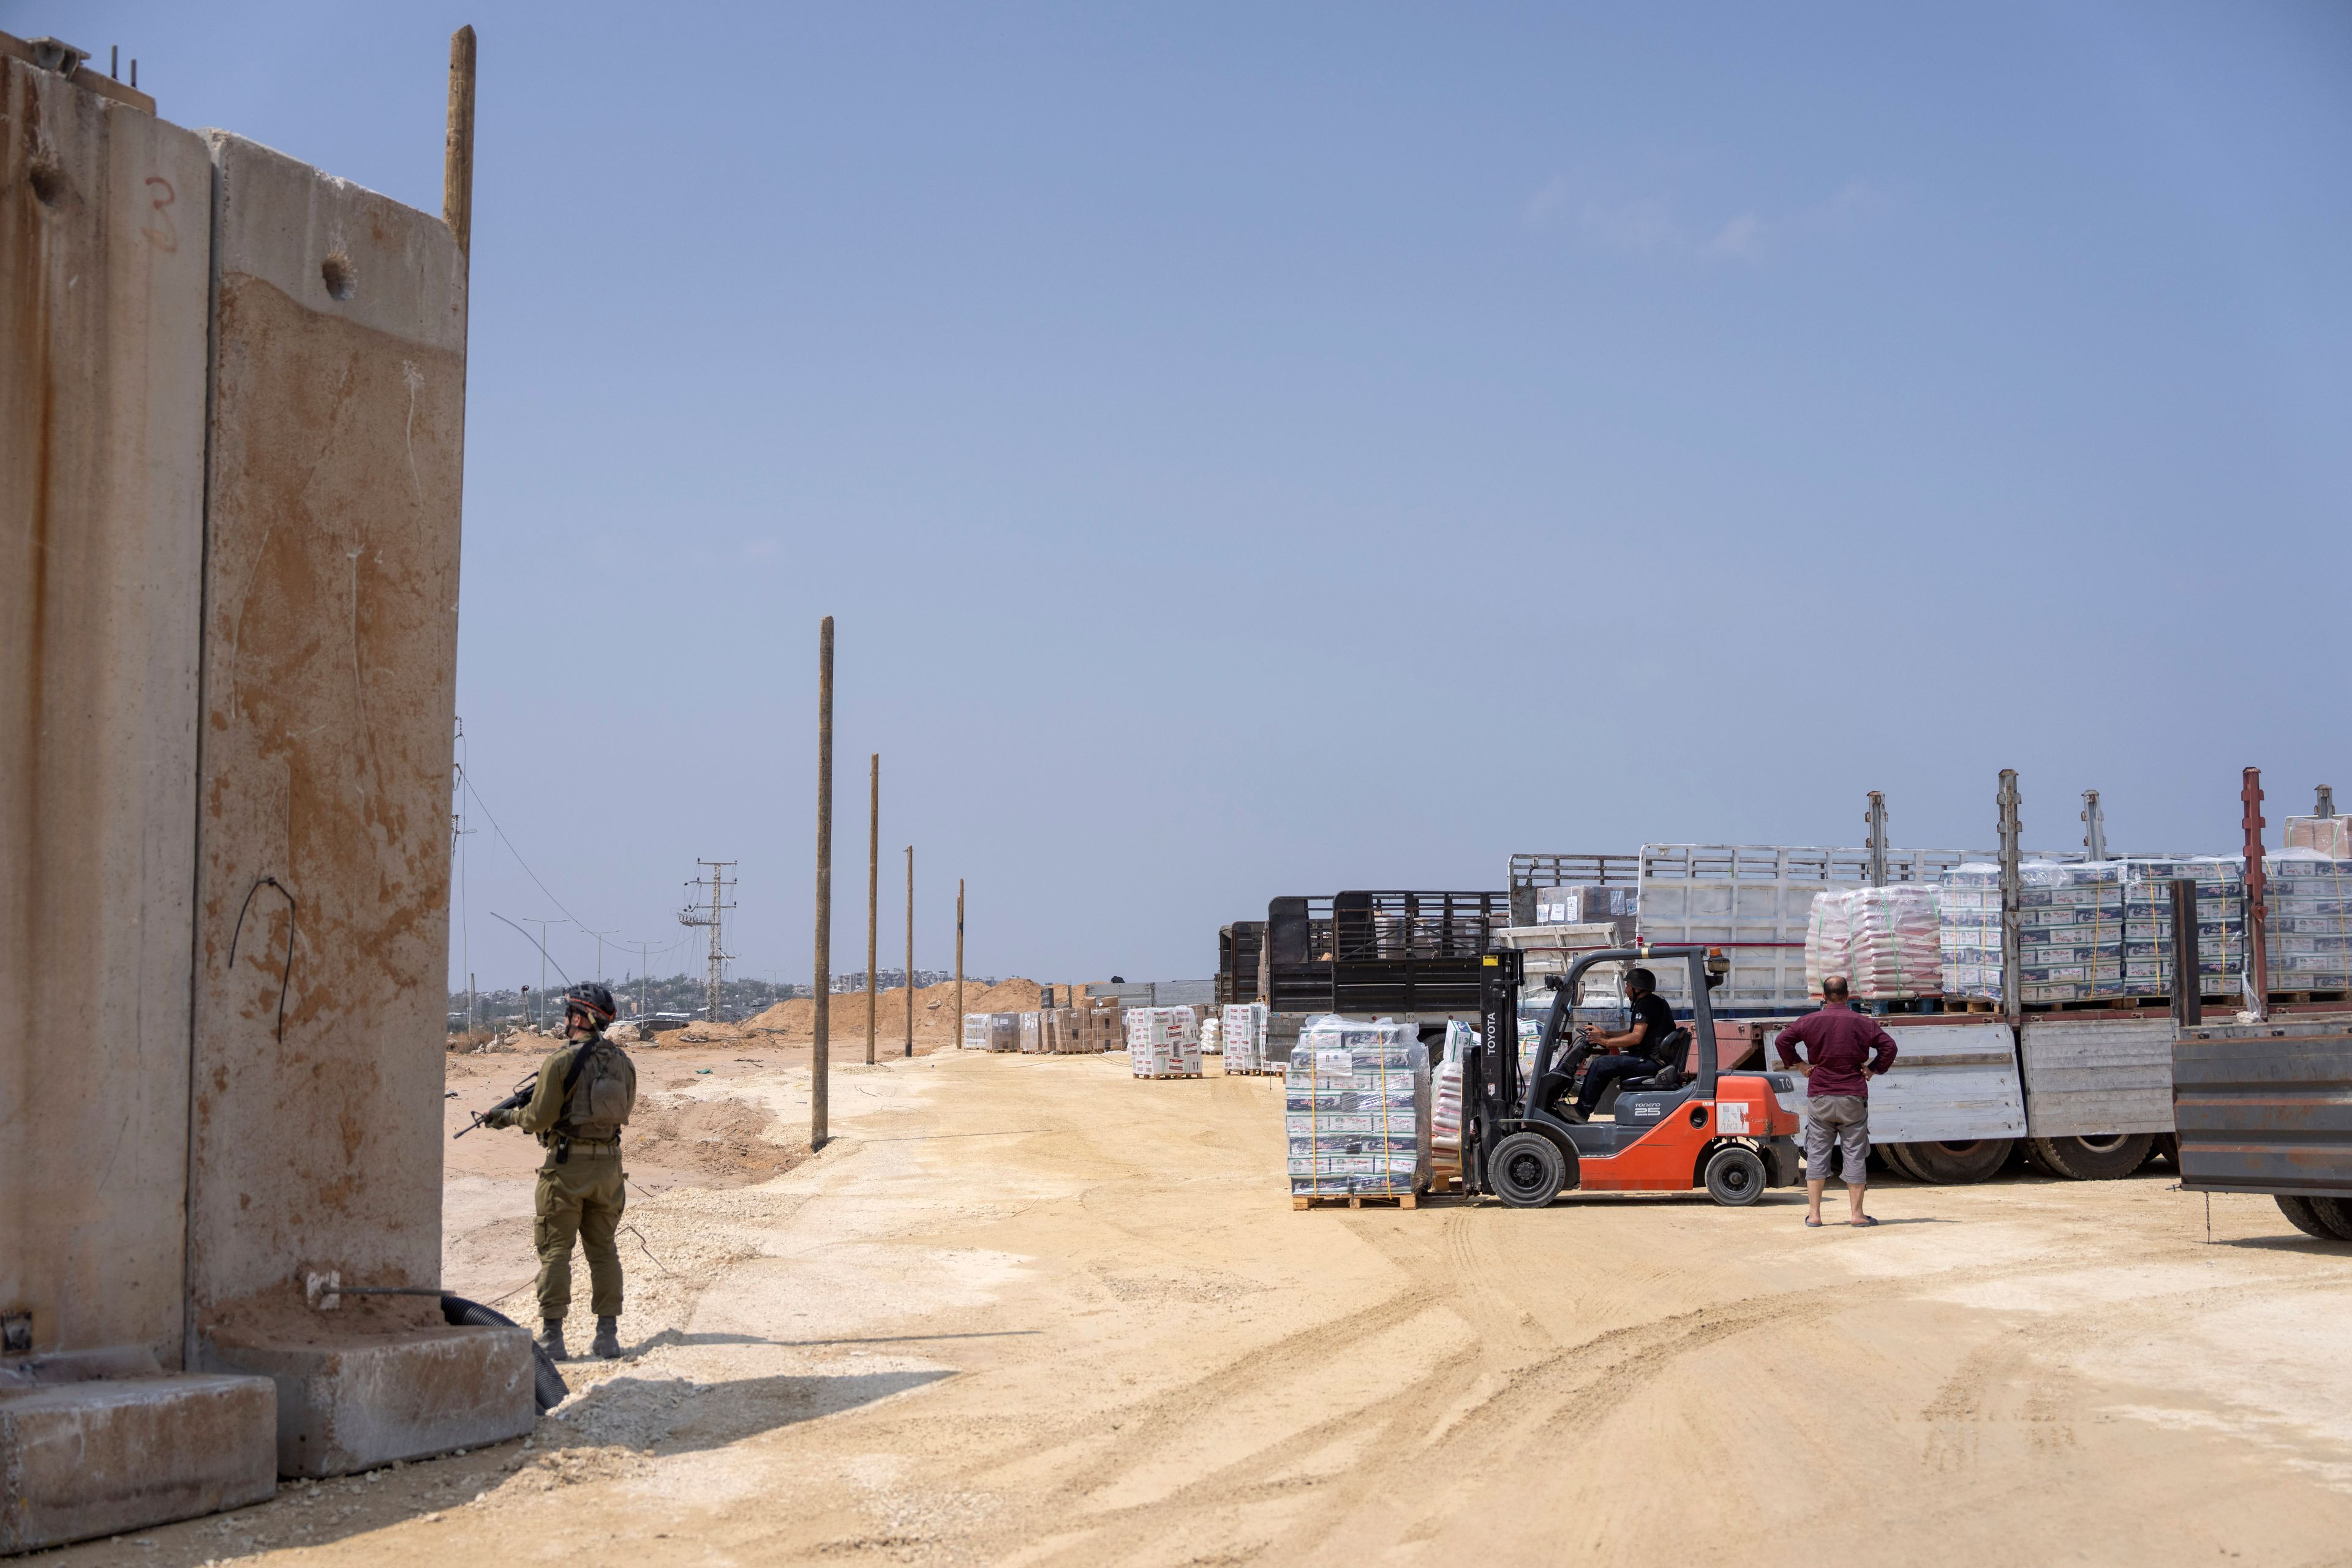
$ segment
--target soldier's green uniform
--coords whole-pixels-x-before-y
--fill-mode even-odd
[[[635,1106],[635,1068],[625,1052],[600,1033],[555,1051],[542,1065],[531,1100],[518,1110],[499,1112],[485,1125],[515,1126],[537,1135],[549,1152],[537,1178],[533,1242],[540,1262],[536,1289],[542,1321],[554,1325],[567,1316],[572,1297],[572,1257],[575,1237],[585,1250],[592,1286],[592,1312],[600,1320],[617,1318],[623,1308],[623,1275],[614,1237],[625,1206],[625,1184],[618,1133]],[[591,1053],[566,1096],[563,1087],[581,1052]]]

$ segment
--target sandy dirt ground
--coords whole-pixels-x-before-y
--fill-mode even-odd
[[[933,1055],[835,1069],[833,1143],[805,1155],[806,1052],[730,1047],[639,1052],[646,1112],[632,1157],[625,1360],[568,1366],[574,1393],[525,1441],[315,1486],[288,1486],[268,1505],[49,1554],[66,1561],[182,1567],[257,1557],[321,1563],[1263,1564],[1394,1563],[2352,1563],[2352,1337],[2342,1331],[2352,1253],[2303,1238],[2265,1198],[2213,1201],[2173,1191],[2168,1173],[2088,1185],[2019,1177],[1959,1190],[1882,1183],[1876,1231],[1803,1230],[1794,1195],[1730,1211],[1698,1198],[1569,1200],[1540,1213],[1454,1205],[1292,1211],[1280,1178],[1278,1079],[1131,1080],[1120,1058]],[[512,1132],[469,1135],[449,1163],[446,1282],[528,1321],[530,1142]],[[453,1058],[452,1128],[530,1065],[521,1056]]]

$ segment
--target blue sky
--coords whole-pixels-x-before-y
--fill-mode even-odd
[[[740,860],[739,973],[809,973],[816,620],[839,623],[835,969],[863,966],[866,756],[884,753],[884,962],[897,962],[898,846],[918,844],[918,964],[950,961],[953,877],[970,879],[971,968],[1068,978],[1207,973],[1216,928],[1282,894],[1362,887],[1496,887],[1513,850],[1629,850],[1645,841],[1853,844],[1874,787],[1904,846],[1989,843],[1997,769],[2021,769],[2029,841],[2073,845],[2081,789],[2101,788],[2120,847],[2231,848],[2239,767],[2263,765],[2277,819],[2326,781],[2352,791],[2341,604],[2352,563],[2352,11],[2337,5],[1660,7],[265,5],[5,3],[0,26],[134,54],[167,119],[232,128],[417,205],[437,208],[446,33],[480,29],[481,95],[459,705],[479,795],[561,905],[592,926],[667,942],[698,855]],[[536,957],[487,913],[559,914],[478,817],[452,971],[533,980]],[[556,954],[581,973],[589,944],[559,927]]]

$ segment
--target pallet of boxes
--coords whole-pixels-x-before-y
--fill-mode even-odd
[[[1101,1055],[1125,1049],[1124,1009],[1116,996],[1081,998],[1076,1005],[1077,1050],[1083,1054]]]
[[[1232,1004],[1222,1007],[1221,1030],[1223,1071],[1228,1075],[1277,1075],[1283,1070],[1280,1064],[1269,1061],[1266,1054],[1270,1011],[1264,1004]]]
[[[1202,1074],[1198,1018],[1192,1006],[1129,1008],[1125,1012],[1126,1037],[1133,1075],[1139,1079],[1169,1079],[1201,1078]]]
[[[1020,1049],[1020,1016],[1012,1013],[964,1014],[961,1045],[963,1049],[1012,1053]]]
[[[1412,1026],[1318,1016],[1307,1021],[1286,1071],[1285,1098],[1289,1179],[1294,1209],[1339,1201],[1354,1209],[1371,1198],[1412,1208],[1431,1183],[1431,1073],[1428,1054]]]

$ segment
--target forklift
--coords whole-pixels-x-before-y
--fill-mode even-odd
[[[1586,953],[1565,975],[1547,977],[1554,993],[1525,1083],[1520,1079],[1517,1030],[1525,954],[1516,951],[1489,952],[1481,962],[1481,1042],[1465,1053],[1463,1183],[1465,1194],[1490,1193],[1509,1207],[1544,1207],[1565,1191],[1647,1193],[1704,1190],[1719,1205],[1740,1207],[1756,1202],[1768,1187],[1799,1184],[1798,1120],[1777,1098],[1795,1087],[1793,1075],[1719,1069],[1709,993],[1729,972],[1721,949],[1639,946]],[[1559,1064],[1579,982],[1594,964],[1612,962],[1653,963],[1679,961],[1687,963],[1694,1018],[1668,1037],[1658,1073],[1617,1086],[1613,1121],[1577,1121],[1559,1108],[1573,1086]],[[1696,1040],[1695,1074],[1682,1072],[1683,1048]]]

